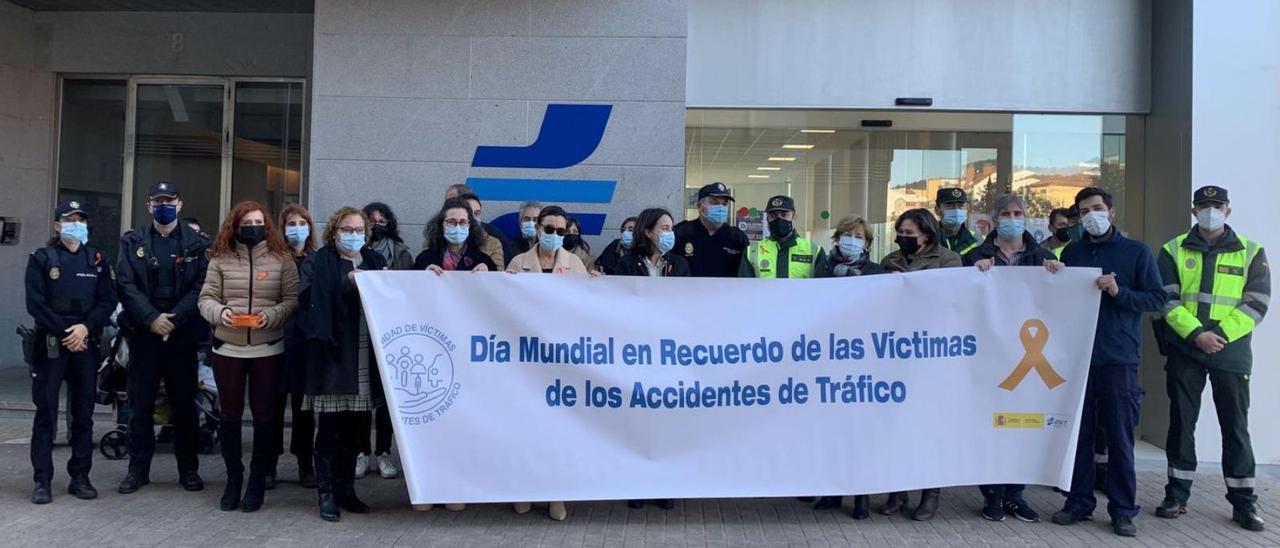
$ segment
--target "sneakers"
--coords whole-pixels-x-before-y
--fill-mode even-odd
[[[1176,500],[1169,498],[1165,498],[1157,508],[1154,513],[1159,517],[1166,519],[1175,519],[1187,512],[1186,505]]]
[[[981,511],[982,517],[990,521],[1001,522],[1005,521],[1005,511],[999,499],[995,496],[986,496],[984,499],[984,505]]]
[[[86,475],[72,477],[68,488],[68,493],[82,500],[89,500],[98,498],[98,493],[91,483]]]
[[[1112,519],[1113,532],[1118,536],[1127,537],[1136,537],[1137,530],[1130,517],[1122,516],[1118,516]]]
[[[1006,501],[1003,505],[1003,513],[1012,515],[1020,521],[1027,523],[1037,523],[1041,520],[1038,514],[1025,500],[1018,500],[1016,501]]]
[[[1064,509],[1055,513],[1052,517],[1052,522],[1056,524],[1066,526],[1075,524],[1081,521],[1086,521],[1091,520],[1091,513],[1084,513],[1068,509]]]
[[[367,475],[370,465],[369,456],[361,452],[357,457],[354,475],[355,479],[362,479]]]
[[[384,479],[393,479],[397,477],[399,473],[398,469],[393,463],[389,453],[383,453],[377,456],[377,465],[380,477]]]
[[[42,505],[52,503],[52,496],[50,484],[49,482],[36,482],[34,485],[31,500],[32,504]]]
[[[1260,532],[1265,530],[1265,526],[1264,522],[1257,514],[1256,506],[1250,505],[1248,506],[1236,506],[1233,511],[1233,520],[1239,524],[1245,529],[1251,531]]]

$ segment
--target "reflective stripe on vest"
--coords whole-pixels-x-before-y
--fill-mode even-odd
[[[1204,268],[1203,253],[1182,247],[1188,234],[1184,234],[1164,244],[1164,249],[1173,259],[1178,270],[1179,284],[1176,290],[1166,286],[1166,291],[1171,294],[1171,300],[1165,308],[1165,319],[1175,333],[1184,338],[1196,329],[1204,326],[1198,317],[1200,306],[1208,306],[1208,318],[1217,323],[1228,341],[1234,341],[1252,332],[1259,318],[1257,312],[1247,305],[1244,289],[1247,281],[1249,267],[1261,246],[1237,235],[1242,245],[1242,250],[1216,254],[1216,262],[1212,266],[1212,293],[1200,292]]]
[[[813,278],[813,264],[816,259],[817,248],[809,240],[797,237],[795,244],[788,249],[788,278]],[[778,242],[771,239],[764,239],[750,249],[750,263],[755,270],[756,278],[777,278],[777,268]],[[801,257],[808,256],[808,262],[795,260],[797,256]]]

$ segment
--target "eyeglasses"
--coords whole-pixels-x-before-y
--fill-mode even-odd
[[[469,221],[465,219],[455,220],[447,219],[443,221],[444,226],[453,228],[458,227],[469,227]]]
[[[364,235],[365,231],[364,227],[339,227],[338,229],[340,233],[351,235],[359,234]]]
[[[567,228],[556,228],[548,225],[544,225],[543,228],[544,233],[549,234],[547,235],[553,234],[557,235],[562,236],[566,235],[568,231]]]

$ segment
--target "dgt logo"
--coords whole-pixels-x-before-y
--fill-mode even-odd
[[[596,150],[602,139],[612,110],[612,105],[587,105],[551,104],[547,107],[538,135],[532,144],[522,147],[492,146],[478,146],[471,164],[474,168],[559,169],[575,166],[585,160]],[[538,201],[546,203],[581,203],[606,204],[611,202],[616,185],[615,180],[594,180],[468,177],[467,182],[485,201]],[[602,232],[606,215],[597,213],[570,213],[581,222],[581,232],[585,235],[597,235]],[[512,238],[519,238],[519,212],[514,212],[495,218],[491,223]]]

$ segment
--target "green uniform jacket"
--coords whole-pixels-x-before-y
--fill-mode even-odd
[[[978,247],[981,243],[967,228],[962,226],[957,234],[953,237],[945,234],[941,242],[942,247],[953,251],[962,256]]]
[[[778,243],[778,263],[776,267],[776,278],[789,278],[789,262],[781,259],[789,258],[789,250],[796,245],[798,237],[794,233],[791,237]],[[822,247],[814,242],[809,244],[815,249],[811,267],[811,277],[823,277],[825,272],[829,270],[825,253]],[[739,269],[739,277],[757,277],[755,269],[751,262],[755,253],[750,251],[744,254]]]

